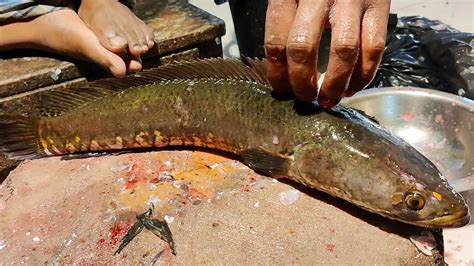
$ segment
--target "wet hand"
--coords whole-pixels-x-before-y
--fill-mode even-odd
[[[265,41],[265,47],[267,62],[267,76],[274,90],[278,92],[284,92],[291,90],[301,101],[312,101],[317,97],[321,106],[329,108],[337,104],[343,96],[351,96],[369,84],[373,77],[379,64],[384,50],[390,4],[390,0],[269,0],[266,18]],[[321,35],[325,27],[331,27],[331,44],[329,61],[325,77],[318,96],[316,61]]]

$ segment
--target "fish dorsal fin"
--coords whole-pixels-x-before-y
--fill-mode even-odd
[[[38,104],[37,108],[40,115],[49,117],[58,116],[61,114],[85,105],[90,103],[97,99],[110,95],[117,92],[104,88],[96,87],[92,87],[65,88],[56,89],[40,93],[37,97]]]
[[[264,85],[270,85],[263,70],[264,60],[246,58],[246,62],[251,66],[247,65],[237,58],[228,59],[214,58],[210,59],[204,59],[195,61],[183,62],[162,66],[155,69],[146,70],[138,74],[139,78],[143,78],[153,82],[181,79],[185,80],[190,79],[231,79],[255,82]]]
[[[66,88],[61,88],[47,91],[39,94],[38,99],[39,104],[38,108],[41,115],[46,116],[58,116],[63,113],[67,112],[88,104],[96,100],[137,86],[174,80],[216,79],[232,79],[258,83],[269,87],[264,68],[264,60],[246,58],[247,65],[236,58],[230,59],[213,58],[192,61],[180,62],[161,66],[121,78],[109,78],[91,82],[86,87]]]

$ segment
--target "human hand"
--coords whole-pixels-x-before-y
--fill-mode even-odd
[[[390,4],[390,0],[269,0],[266,17],[265,40],[265,48],[267,60],[267,76],[272,86],[276,92],[284,92],[291,90],[297,98],[303,101],[311,101],[318,97],[319,104],[325,108],[329,108],[337,104],[343,96],[351,96],[369,84],[374,76],[384,51]],[[332,32],[329,61],[325,77],[318,96],[316,62],[321,35],[325,27],[330,27]]]

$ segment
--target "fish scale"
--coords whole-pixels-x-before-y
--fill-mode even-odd
[[[329,110],[323,110],[313,103],[299,103],[292,99],[279,100],[271,96],[271,88],[266,81],[263,63],[256,61],[249,61],[251,68],[237,60],[212,59],[165,66],[133,76],[94,83],[86,88],[67,88],[45,93],[41,96],[40,109],[45,116],[35,117],[0,116],[0,149],[11,157],[20,159],[94,151],[113,151],[146,147],[191,146],[222,150],[233,153],[251,168],[260,173],[276,178],[287,178],[343,199],[369,211],[407,223],[428,227],[458,227],[467,224],[470,218],[469,210],[462,196],[453,190],[433,163],[400,138],[391,134],[370,118],[350,108],[337,106]]]

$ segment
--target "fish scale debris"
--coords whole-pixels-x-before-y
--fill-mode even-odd
[[[420,235],[413,235],[409,237],[410,241],[415,245],[417,249],[425,255],[429,256],[433,256],[432,251],[437,245],[434,235],[430,232],[426,230],[425,230],[420,233]]]
[[[294,189],[290,189],[290,190],[283,191],[278,194],[279,200],[282,205],[287,206],[294,204],[299,198],[301,193],[300,192],[300,191]]]

